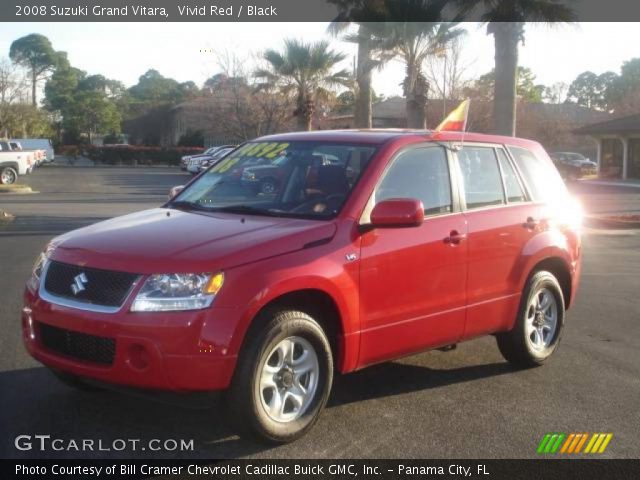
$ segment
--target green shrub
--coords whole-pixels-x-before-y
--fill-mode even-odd
[[[105,145],[101,146],[89,146],[83,148],[83,154],[97,163],[108,165],[137,165],[141,166],[164,165],[173,166],[178,165],[181,157],[185,155],[201,153],[204,148],[194,147],[170,147],[168,148],[149,146],[115,145]]]

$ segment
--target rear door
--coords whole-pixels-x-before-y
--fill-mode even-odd
[[[410,228],[380,228],[367,231],[361,236],[360,289],[362,329],[361,335],[360,366],[430,348],[457,342],[463,333],[465,312],[467,243],[465,217],[459,210],[451,184],[450,169],[452,160],[445,148],[431,145],[405,150],[392,160],[371,198],[361,222],[364,226],[369,222],[368,215],[376,202],[392,198],[412,198],[421,200],[425,209],[425,220],[421,226]]]
[[[537,229],[537,206],[531,203],[508,155],[501,145],[472,144],[466,145],[456,153],[461,177],[461,200],[468,227],[468,251],[467,310],[464,337],[469,338],[508,328],[516,315],[520,296],[519,286],[523,249]]]

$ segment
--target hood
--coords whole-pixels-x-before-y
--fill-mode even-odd
[[[194,160],[206,158],[212,158],[213,155],[209,154],[199,154],[197,155],[193,155],[189,157],[190,160]]]
[[[53,240],[50,256],[53,260],[97,268],[144,274],[158,273],[207,272],[225,269],[302,249],[308,243],[333,237],[336,230],[335,223],[328,221],[323,221],[217,213],[187,212],[162,208],[156,208],[111,219],[61,235]]]

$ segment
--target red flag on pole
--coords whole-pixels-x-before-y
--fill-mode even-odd
[[[435,132],[445,131],[464,132],[466,128],[470,100],[466,99],[454,110],[436,127]]]

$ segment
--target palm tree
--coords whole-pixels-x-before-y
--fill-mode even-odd
[[[516,91],[519,42],[524,41],[524,31],[525,21],[548,22],[569,22],[575,19],[574,12],[566,5],[557,0],[456,0],[461,9],[462,15],[469,15],[478,8],[484,9],[481,17],[482,21],[487,23],[487,34],[494,35],[495,53],[494,122],[494,131],[498,134],[514,136],[516,124]]]
[[[358,25],[357,34],[344,36],[344,40],[358,44],[357,62],[355,72],[355,84],[356,99],[354,111],[354,126],[360,128],[370,128],[372,124],[372,97],[373,93],[371,83],[372,73],[375,68],[381,68],[389,58],[388,52],[374,49],[372,44],[373,30],[389,18],[408,18],[415,22],[442,21],[442,12],[449,0],[382,0],[378,1],[362,0],[326,0],[337,6],[339,13],[329,26],[328,30],[332,35],[336,36],[342,33],[352,24]]]
[[[358,32],[354,35],[345,35],[342,39],[352,42],[357,43],[358,47],[354,77],[355,83],[354,88],[355,92],[354,115],[354,127],[359,128],[372,128],[372,98],[373,94],[372,85],[372,73],[373,69],[380,65],[380,61],[374,60],[371,43],[372,39],[372,33],[368,23],[358,23]],[[330,34],[336,36],[344,32],[352,22],[335,21],[330,23],[328,30]]]
[[[402,59],[406,67],[406,76],[403,82],[403,93],[406,99],[406,105],[407,127],[426,129],[426,107],[428,96],[429,84],[422,70],[423,64],[426,58],[437,53],[452,40],[466,31],[457,27],[457,22],[392,22],[374,24],[372,46],[388,58],[398,57]]]
[[[317,100],[329,97],[329,89],[339,85],[348,85],[350,81],[350,76],[347,70],[334,71],[337,64],[346,58],[344,54],[330,49],[328,42],[324,41],[309,43],[294,39],[286,39],[284,43],[284,50],[280,52],[270,49],[264,52],[263,58],[267,61],[267,68],[259,69],[254,72],[254,76],[261,81],[258,87],[271,88],[278,88],[285,92],[295,92],[296,98],[296,108],[294,115],[301,130],[312,130],[312,120]]]

